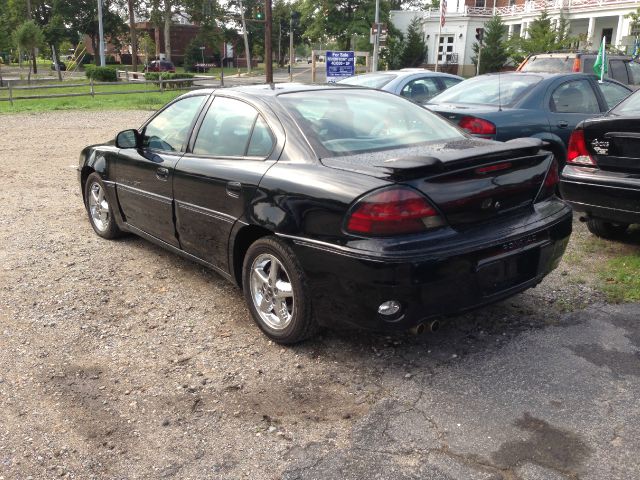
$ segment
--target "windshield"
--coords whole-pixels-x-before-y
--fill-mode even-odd
[[[430,103],[438,104],[447,103],[470,104],[496,105],[510,106],[514,104],[537,83],[541,81],[541,77],[516,73],[498,75],[494,74],[475,77],[464,81],[450,88],[432,99]]]
[[[523,72],[545,72],[554,73],[571,72],[573,68],[575,57],[564,56],[558,57],[541,57],[535,56],[528,59],[527,61],[520,70]]]
[[[640,90],[638,90],[620,103],[616,107],[611,110],[611,113],[618,115],[626,115],[630,116],[635,115],[640,115]]]
[[[293,116],[321,158],[407,147],[446,140],[466,138],[461,131],[437,115],[403,98],[381,92],[368,90],[332,89],[280,94],[278,99]]]
[[[380,74],[376,73],[374,74],[364,74],[351,77],[341,80],[335,83],[361,86],[371,88],[379,89],[390,82],[398,76],[394,74],[384,73]]]

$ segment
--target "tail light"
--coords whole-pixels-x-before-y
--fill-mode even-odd
[[[587,149],[583,129],[575,129],[570,137],[567,155],[567,163],[571,164],[589,166],[597,166]]]
[[[353,205],[346,219],[346,232],[367,236],[388,236],[422,232],[445,224],[444,220],[427,199],[414,190],[407,187],[393,187],[374,192],[362,198]]]
[[[466,131],[471,134],[478,135],[495,135],[496,131],[496,126],[492,123],[486,120],[480,118],[469,116],[463,116],[459,121],[459,126]]]
[[[559,182],[559,178],[558,165],[557,160],[554,158],[551,163],[542,186],[536,200],[537,201],[543,200],[550,197],[555,194],[557,186]]]
[[[576,57],[574,60],[572,70],[574,72],[581,72],[581,61],[579,57]]]

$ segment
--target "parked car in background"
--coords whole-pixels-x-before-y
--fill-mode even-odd
[[[593,68],[598,52],[556,52],[554,53],[541,53],[528,56],[520,65],[517,70],[522,72],[537,73],[543,72],[548,73],[565,73],[572,72],[594,74]],[[634,89],[640,88],[640,65],[634,61],[631,56],[619,55],[607,55],[608,65],[608,71],[605,75],[606,78],[611,78]]]
[[[65,63],[61,61],[58,61],[58,64],[60,71],[66,71],[67,67]],[[56,69],[55,62],[54,64],[52,61],[50,69],[55,71]]]
[[[520,137],[535,137],[546,141],[562,166],[565,162],[568,143],[572,131],[579,122],[607,111],[629,95],[632,91],[629,87],[609,79],[600,84],[593,75],[575,73],[559,74],[513,72],[481,75],[464,81],[432,99],[426,106],[457,124],[471,134],[483,138],[504,141]]]
[[[122,131],[113,142],[85,147],[80,156],[79,179],[90,223],[99,236],[109,239],[129,231],[217,271],[243,288],[248,308],[258,326],[274,341],[291,344],[312,335],[318,325],[356,327],[379,330],[405,330],[436,318],[502,300],[539,283],[560,262],[572,228],[571,208],[555,195],[558,178],[556,161],[539,140],[526,139],[503,143],[477,139],[424,108],[390,93],[363,88],[281,84],[192,91],[173,101],[136,130]]]
[[[564,198],[582,215],[591,233],[604,238],[612,238],[625,232],[630,224],[640,223],[640,90],[626,99],[602,117],[586,120],[580,123],[572,134],[569,144],[567,163],[562,173],[560,188]]]
[[[336,82],[341,85],[351,85],[378,89],[390,92],[407,98],[419,104],[424,104],[440,93],[464,80],[463,78],[458,76],[439,72],[435,72],[424,69],[412,69],[381,71],[353,76]]]
[[[175,66],[172,62],[164,60],[152,60],[145,68],[144,72],[168,72],[175,73]]]

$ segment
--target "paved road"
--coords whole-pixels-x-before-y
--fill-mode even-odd
[[[404,383],[398,384],[388,377],[390,396],[377,404],[352,429],[350,446],[340,449],[332,448],[331,439],[290,452],[293,463],[283,477],[289,480],[340,478],[345,479],[448,479],[471,480],[519,479],[523,480],[590,479],[640,479],[640,408],[640,304],[617,306],[597,306],[570,315],[564,326],[530,332],[503,347],[491,348],[435,369],[419,369],[406,375]],[[422,358],[410,359],[419,367],[429,365]]]
[[[239,77],[234,75],[224,77],[224,86],[231,86],[257,84],[261,84],[265,83],[265,76],[243,76]],[[294,65],[293,78],[294,82],[307,83],[312,83],[311,65],[304,64]],[[274,72],[274,83],[280,83],[289,82],[289,74],[287,69],[276,69]],[[325,83],[326,79],[324,71],[324,63],[318,66],[316,77],[316,83]],[[220,86],[219,78],[210,80],[199,80],[197,84],[203,86]]]

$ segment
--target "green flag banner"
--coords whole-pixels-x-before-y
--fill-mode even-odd
[[[596,74],[602,80],[604,76],[608,70],[608,63],[606,58],[605,43],[607,38],[603,37],[597,57],[594,64],[593,69]]]

